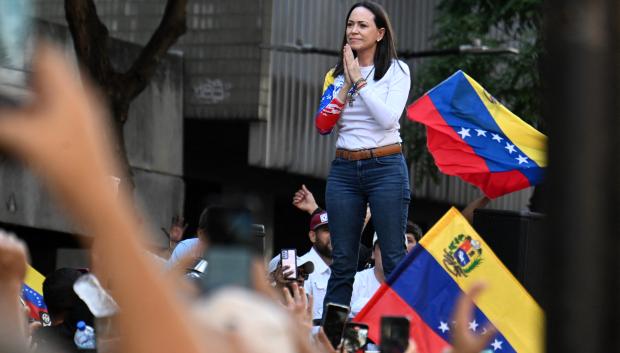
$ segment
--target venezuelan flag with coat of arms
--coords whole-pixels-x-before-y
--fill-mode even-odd
[[[407,108],[408,119],[424,124],[427,129],[427,145],[440,171],[449,175],[455,175],[480,188],[488,197],[493,198],[538,184],[542,181],[547,164],[546,155],[546,143],[547,137],[526,123],[493,98],[487,91],[468,75],[460,70],[427,93]]]
[[[442,218],[421,240],[417,246],[412,250],[356,317],[354,321],[369,324],[369,338],[379,343],[380,333],[380,320],[382,316],[406,316],[411,320],[410,337],[415,340],[419,353],[438,353],[448,348],[453,327],[452,316],[458,298],[468,291],[475,282],[484,281],[488,287],[475,301],[475,312],[467,327],[475,334],[480,334],[489,321],[499,331],[491,340],[485,352],[508,352],[543,353],[543,336],[544,314],[541,308],[514,277],[467,221],[456,209],[452,208]]]

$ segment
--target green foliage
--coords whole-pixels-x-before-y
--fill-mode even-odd
[[[540,80],[538,66],[538,60],[542,49],[539,31],[542,14],[542,0],[441,0],[438,6],[435,21],[435,35],[431,38],[432,48],[437,49],[454,48],[464,44],[471,44],[474,39],[478,38],[482,40],[482,44],[491,47],[515,47],[521,52],[517,55],[511,54],[469,54],[435,57],[426,59],[421,63],[412,83],[412,94],[415,99],[460,69],[475,79],[497,99],[518,116],[540,128],[542,122],[540,118]],[[416,184],[428,177],[436,181],[438,177],[438,171],[426,147],[425,129],[422,125],[406,120],[403,125],[402,130],[408,157],[413,164]]]

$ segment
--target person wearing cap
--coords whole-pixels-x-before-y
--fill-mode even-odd
[[[278,289],[287,288],[291,291],[291,295],[293,295],[291,284],[296,281],[299,287],[303,287],[310,274],[312,274],[314,270],[314,263],[309,259],[304,259],[298,256],[296,260],[297,266],[297,278],[293,281],[286,278],[292,272],[287,268],[282,268],[281,254],[279,254],[271,259],[268,265],[268,273],[273,286]]]
[[[311,217],[324,211],[317,203],[311,191],[306,186],[302,184],[300,189],[296,191],[293,197],[293,205],[299,209],[308,213]],[[360,241],[359,246],[359,256],[357,270],[360,271],[366,268],[371,258],[372,250]],[[364,231],[371,218],[370,210],[368,207],[367,212],[364,222]]]
[[[314,325],[318,326],[323,313],[323,302],[327,288],[327,285],[331,272],[330,266],[332,262],[332,248],[330,234],[328,224],[328,214],[324,210],[313,215],[310,222],[310,229],[308,235],[312,243],[312,247],[309,252],[301,256],[302,261],[309,260],[314,264],[314,272],[310,275],[304,285],[305,292],[313,296],[313,313]]]

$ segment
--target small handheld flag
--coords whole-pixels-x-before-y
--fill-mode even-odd
[[[45,277],[28,264],[26,275],[26,277],[22,286],[22,298],[30,310],[30,318],[41,322],[45,327],[51,324],[50,316],[49,316],[47,308],[43,299],[43,284]]]

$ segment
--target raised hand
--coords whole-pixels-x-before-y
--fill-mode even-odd
[[[14,284],[20,286],[26,274],[27,260],[27,251],[24,243],[13,235],[0,230],[0,281],[3,285],[10,284]]]
[[[112,175],[120,175],[113,159],[111,145],[108,141],[111,135],[104,119],[105,112],[89,84],[83,84],[75,77],[79,74],[67,65],[62,54],[46,45],[41,45],[33,63],[33,68],[35,72],[33,86],[35,98],[32,104],[26,108],[0,110],[0,144],[9,151],[22,158],[48,182],[57,196],[73,211],[81,216],[88,212],[95,213],[100,212],[102,208],[92,206],[101,201],[83,197],[84,190],[92,188],[108,191],[110,197],[114,197],[114,187],[108,178]]]
[[[115,298],[121,307],[118,322],[123,335],[121,343],[123,351],[141,353],[180,351],[190,353],[210,351],[204,344],[214,348],[218,343],[205,338],[211,333],[204,330],[200,331],[187,319],[189,312],[184,303],[179,301],[174,292],[173,282],[161,275],[143,250],[146,228],[139,224],[127,192],[122,190],[116,195],[109,179],[110,175],[119,175],[108,128],[105,125],[104,110],[89,84],[81,83],[60,52],[47,46],[40,46],[33,64],[35,98],[30,107],[0,111],[0,144],[36,170],[56,197],[67,207],[74,219],[87,232],[97,239],[97,250],[102,275],[113,282]],[[13,317],[3,315],[7,322],[14,322]],[[158,309],[144,311],[145,307]]]
[[[311,214],[318,208],[318,206],[312,193],[307,189],[305,185],[302,185],[301,189],[296,192],[293,198],[293,205],[299,209],[308,213]]]
[[[27,261],[27,251],[23,242],[19,240],[13,235],[0,230],[0,318],[0,342],[7,343],[16,347],[26,348],[27,340],[26,318],[27,312],[23,311],[23,307],[19,300],[22,282],[26,273]]]
[[[161,228],[162,230],[167,236],[171,242],[177,243],[181,241],[186,230],[188,226],[188,224],[184,222],[184,217],[176,215],[172,219],[171,224],[169,230],[164,229],[166,228]]]
[[[483,334],[477,335],[471,332],[468,328],[468,324],[471,320],[473,308],[473,299],[479,295],[484,288],[483,284],[477,282],[470,290],[468,295],[463,295],[458,299],[453,318],[456,323],[454,330],[453,329],[452,344],[453,348],[451,353],[477,353],[482,351],[488,344],[490,340],[497,332],[495,328],[490,324],[486,326]]]

